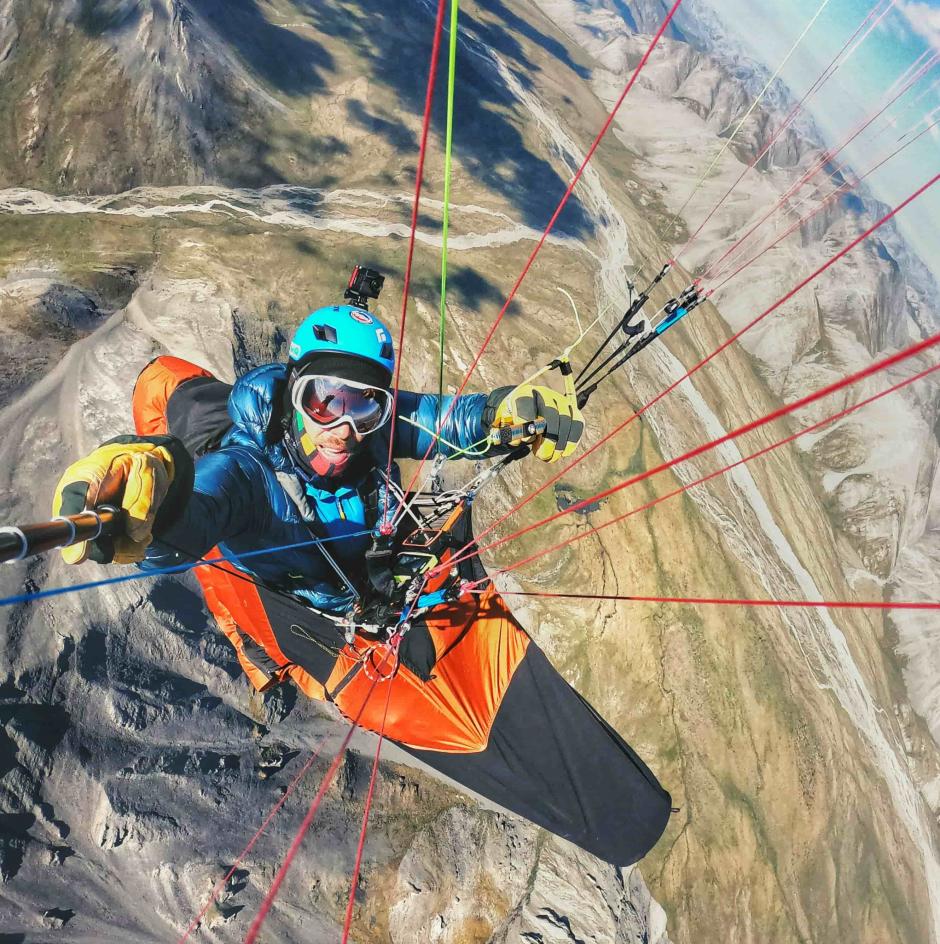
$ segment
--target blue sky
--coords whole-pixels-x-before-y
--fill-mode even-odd
[[[839,144],[873,113],[891,86],[918,57],[940,53],[940,0],[897,0],[879,25],[809,102],[808,108],[831,144]],[[712,7],[756,57],[773,72],[824,0],[708,0]],[[831,0],[781,73],[798,100],[805,93],[875,4],[875,0]],[[940,78],[940,62],[835,160],[849,159],[856,173],[863,173],[898,146],[901,135],[940,105]],[[893,206],[940,170],[940,124],[864,181],[877,197]],[[940,276],[940,182],[895,218],[902,231],[936,276]],[[921,123],[910,136],[923,128]],[[929,120],[940,118],[940,111]]]

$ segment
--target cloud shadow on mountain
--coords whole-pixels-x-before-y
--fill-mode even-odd
[[[370,111],[363,103],[357,100],[346,100],[346,107],[347,115],[361,127],[373,134],[377,134],[384,138],[399,151],[414,153],[418,147],[418,142],[414,134],[400,122],[393,119],[393,116],[383,116]]]
[[[334,69],[333,57],[323,44],[312,38],[273,23],[266,18],[257,0],[199,0],[198,13],[228,45],[232,47],[247,66],[268,84],[289,95],[308,94],[325,90],[326,84],[323,73]]]
[[[392,91],[398,111],[411,115],[422,115],[433,28],[432,5],[391,4],[384,0],[362,0],[325,3],[320,0],[292,0],[297,22],[288,27],[271,21],[261,0],[199,0],[182,9],[183,26],[200,21],[268,89],[294,98],[330,92],[329,74],[337,71],[338,52],[330,52],[334,40],[360,64],[360,74]],[[527,136],[541,136],[535,121],[523,112],[492,64],[489,49],[498,55],[524,87],[532,87],[532,77],[542,70],[533,53],[536,47],[583,79],[589,72],[573,61],[563,44],[511,12],[502,0],[483,0],[478,12],[461,11],[455,102],[454,151],[476,180],[508,200],[525,223],[539,230],[547,224],[570,178],[530,148]],[[210,171],[236,186],[262,186],[285,181],[282,157],[293,156],[310,167],[329,170],[315,179],[318,186],[342,185],[342,148],[326,128],[322,136],[268,124],[263,107],[246,101],[244,92],[219,75],[215,81],[218,107],[193,119],[207,128],[210,150],[198,138],[190,143]],[[414,130],[370,102],[348,98],[345,106],[348,118],[401,153],[418,152]],[[133,29],[132,17],[140,18],[142,7],[130,8],[116,0],[86,0],[77,20],[89,35]],[[584,238],[593,231],[592,221],[575,196],[571,198],[556,224],[557,231]],[[438,146],[444,137],[446,116],[447,57],[445,47],[440,58],[432,123]],[[192,106],[181,91],[178,106],[183,113]],[[154,16],[167,16],[159,5],[153,5]]]
[[[453,293],[462,305],[471,309],[479,309],[486,305],[497,305],[501,307],[505,301],[506,293],[474,268],[465,266],[450,269],[447,283],[449,293]],[[514,299],[507,308],[506,316],[517,315],[522,308]]]
[[[458,47],[454,140],[454,153],[479,181],[509,200],[527,225],[542,229],[547,224],[569,182],[551,164],[527,147],[515,101],[487,60],[462,43]],[[415,116],[423,113],[427,72],[434,24],[429,8],[423,7],[415,13],[383,0],[359,0],[354,4],[324,4],[316,0],[302,0],[305,11],[321,33],[341,39],[362,61],[364,73],[394,91],[401,111]],[[471,44],[492,46],[517,76],[524,78],[540,69],[525,53],[517,38],[494,22],[461,11],[460,32]],[[571,198],[556,225],[558,231],[583,238],[593,231],[592,221],[575,196]],[[447,50],[441,52],[431,126],[440,143],[444,137],[446,125]],[[403,152],[400,125],[380,119],[370,129]],[[556,57],[565,53],[560,43],[526,25],[526,35]],[[495,17],[506,16],[502,0],[485,0]],[[571,68],[580,69],[565,55],[562,61]],[[359,106],[363,121],[369,113],[363,106]]]
[[[233,49],[246,66],[267,83],[287,94],[307,94],[326,89],[324,70],[333,70],[334,62],[331,53],[318,41],[272,22],[265,16],[258,0],[198,0],[191,10],[181,5],[174,10],[184,28],[195,16],[207,23],[221,40]],[[120,29],[126,29],[144,16],[144,5],[129,5],[118,0],[82,0],[75,19],[80,28],[88,35],[95,36]],[[156,18],[166,19],[167,11],[159,4],[146,4],[146,10]]]
[[[513,30],[535,43],[554,59],[562,63],[582,79],[591,79],[591,70],[575,62],[566,48],[561,42],[540,31],[531,23],[521,18],[507,7],[503,0],[478,0],[478,5],[498,19],[499,25],[487,24],[485,30],[480,32],[480,38],[493,48],[502,53],[507,53],[506,43],[511,41],[519,52],[510,54],[521,65],[524,58],[521,52],[521,47],[507,30]],[[538,66],[528,63],[530,70],[537,70]]]
[[[635,18],[628,4],[623,0],[612,0],[613,5],[624,21],[627,26],[634,32],[639,32],[639,28]]]
[[[483,312],[489,317],[492,313],[492,306],[501,307],[505,301],[507,292],[472,266],[457,266],[450,264],[448,269],[447,286],[447,296],[472,312]],[[426,276],[415,271],[412,276],[409,293],[410,298],[421,298],[437,307],[440,297],[440,276]],[[386,276],[394,279],[400,283],[403,277],[403,270],[387,261],[376,260],[362,264],[380,269]],[[513,316],[521,313],[522,307],[515,298],[507,308],[506,315]]]

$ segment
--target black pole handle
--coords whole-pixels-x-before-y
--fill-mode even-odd
[[[88,510],[76,515],[59,517],[45,522],[20,526],[0,527],[0,563],[12,562],[84,541],[93,540],[103,535],[112,535],[120,529],[123,512],[111,506],[101,506],[93,510]]]

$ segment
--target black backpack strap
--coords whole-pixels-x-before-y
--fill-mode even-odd
[[[373,532],[378,524],[379,516],[379,488],[375,481],[374,475],[362,484],[358,490],[359,496],[364,508],[365,522],[366,527]]]
[[[180,384],[170,396],[166,406],[166,415],[168,432],[182,441],[188,452],[195,458],[215,449],[232,424],[228,411],[228,402],[233,386],[211,377],[195,377]]]

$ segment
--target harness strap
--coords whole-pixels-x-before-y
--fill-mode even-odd
[[[278,471],[276,476],[279,483],[298,511],[312,537],[319,539],[316,546],[340,580],[354,597],[359,598],[359,593],[355,586],[340,566],[333,555],[324,547],[322,540],[325,536],[317,526],[318,518],[303,488],[294,476],[284,472]]]
[[[354,664],[332,690],[324,687],[326,698],[330,703],[335,703],[335,700],[347,686],[363,668],[363,661],[357,660]]]

